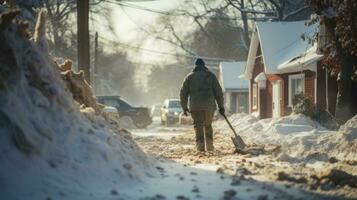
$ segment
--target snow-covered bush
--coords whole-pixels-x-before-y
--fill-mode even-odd
[[[319,123],[323,126],[331,130],[336,130],[339,128],[339,124],[332,114],[323,109],[317,108],[313,101],[308,97],[302,94],[296,95],[293,101],[293,113],[296,114],[302,114],[307,116],[311,118]]]
[[[303,114],[312,118],[315,118],[316,116],[316,108],[314,104],[311,99],[303,94],[299,94],[295,96],[293,100],[293,113],[298,114]]]

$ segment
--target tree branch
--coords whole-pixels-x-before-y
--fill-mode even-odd
[[[283,20],[287,20],[291,17],[292,17],[308,9],[309,7],[310,6],[306,6],[302,7],[294,11],[289,13],[284,16]]]

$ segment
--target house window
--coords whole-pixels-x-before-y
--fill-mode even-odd
[[[257,83],[255,83],[253,84],[252,93],[252,101],[253,109],[256,109],[258,104],[258,87]]]
[[[295,75],[290,75],[289,78],[289,106],[292,107],[293,105],[293,99],[294,99],[296,95],[300,94],[304,94],[304,74],[299,74]]]

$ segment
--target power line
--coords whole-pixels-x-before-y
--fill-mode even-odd
[[[121,8],[123,12],[130,21],[138,28],[146,33],[151,37],[152,37],[156,40],[158,39],[157,37],[153,37],[152,35],[153,34],[149,32],[151,31],[149,31],[137,24],[135,20],[131,18],[131,16],[127,13],[123,7],[119,7]],[[169,41],[163,40],[167,42]]]
[[[180,16],[178,15],[173,15],[172,13],[165,11],[156,10],[152,9],[137,5],[120,2],[112,1],[106,1],[109,3],[122,6],[125,7],[133,8],[135,9],[142,10],[154,13],[165,15],[176,16]]]
[[[229,17],[211,16],[191,16],[184,13],[178,13],[178,14],[171,12],[159,10],[152,9],[137,5],[133,4],[126,3],[120,2],[110,1],[106,1],[109,3],[122,6],[125,7],[141,10],[153,13],[170,16],[174,16],[178,17],[180,16],[196,18],[214,19],[221,20],[241,20],[241,18],[240,18],[234,17],[236,18]]]
[[[111,41],[104,37],[100,36],[102,39],[113,43],[133,49],[137,50],[135,51],[140,51],[152,53],[157,54],[165,55],[177,57],[195,58],[199,58],[198,57],[206,60],[217,61],[234,61],[234,59],[230,59],[224,58],[215,57],[199,56],[200,55],[194,56],[186,54],[176,54],[168,52],[159,51],[151,49],[144,48],[140,47],[134,46],[120,42],[116,41]]]
[[[185,54],[187,55],[179,54],[175,54],[167,52],[163,52],[150,49],[140,48],[142,47],[137,47],[122,43],[121,42],[113,41],[114,42],[122,46],[126,46],[126,47],[134,49],[138,51],[142,51],[152,53],[171,56],[178,57],[196,58],[199,57],[207,60],[218,61],[236,61],[233,59],[220,58],[214,57],[210,57],[194,55],[195,56],[191,55]],[[175,16],[185,16],[187,15],[181,14],[173,14],[169,12],[164,11],[160,11],[151,9],[136,5],[130,4],[126,4],[119,2],[107,1],[110,3],[123,6],[126,7],[143,10],[160,14]],[[275,52],[274,51],[274,55],[279,53],[284,50],[290,47],[300,40],[301,39],[300,37],[298,38],[282,48]],[[121,8],[126,16],[127,16],[129,20],[139,28],[146,32],[148,32],[148,31],[144,29],[135,22],[129,15],[125,10],[125,9],[121,7]],[[315,30],[312,30],[302,33],[307,35],[314,31]],[[215,18],[217,17],[212,17]]]
[[[183,55],[175,54],[164,52],[160,52],[155,50],[145,49],[140,47],[136,47],[125,44],[118,42],[118,43],[128,47],[130,48],[134,48],[140,50],[146,51],[150,51],[152,53],[156,53],[166,55],[174,56],[178,57],[180,56],[184,57],[195,58],[199,57],[208,60],[232,60],[233,62],[233,59],[217,58],[207,57],[203,56],[199,56]],[[147,33],[150,31],[148,31],[137,24],[135,20],[132,19],[130,15],[126,12],[124,8],[121,8],[123,12],[131,22],[135,25],[140,29]]]
[[[132,18],[125,10],[125,9],[121,7],[121,8],[123,12],[130,21],[141,30],[142,30],[150,36],[151,36],[150,32],[148,31],[144,28],[137,24],[135,20],[133,19]],[[154,53],[158,53],[157,51]],[[156,39],[155,36],[154,39]],[[163,52],[158,52],[161,53]],[[165,54],[167,54],[166,52]],[[175,56],[177,56],[176,54]]]
[[[126,11],[123,7],[128,7],[143,10],[156,13],[168,15],[175,16],[179,16],[194,17],[192,16],[187,16],[184,14],[178,14],[174,15],[171,13],[163,11],[159,11],[146,8],[141,6],[130,4],[127,5],[119,2],[113,3],[115,2],[109,2],[116,4],[121,5],[120,7],[123,12],[130,21],[138,28],[148,34],[151,35],[150,32],[141,26],[137,24],[137,23]],[[199,56],[191,55],[192,56],[186,55],[179,55],[179,56],[194,58],[198,57]],[[232,60],[234,59],[229,59],[218,58],[214,60]],[[210,57],[206,57],[200,56],[203,58],[209,59],[212,60]],[[208,17],[216,19],[220,18],[222,17]],[[178,55],[174,55],[170,54],[172,56],[178,56]],[[163,53],[167,55],[168,55],[167,53]],[[161,51],[160,53],[162,53]]]
[[[111,40],[108,40],[108,39],[101,36],[99,37],[103,39],[103,40],[111,42],[117,44],[121,46],[125,46],[125,47],[133,49],[140,52],[144,52],[169,56],[177,57],[196,58],[201,58],[210,61],[237,61],[233,59],[221,58],[217,57],[213,57],[194,55],[196,56],[185,54],[175,54],[173,53],[160,51],[134,46],[120,42]],[[290,47],[300,40],[301,39],[300,37],[298,38],[289,44],[283,47],[274,53],[274,55],[275,55]],[[302,33],[307,35],[313,32],[315,30],[312,30]]]
[[[149,31],[148,31],[139,25],[137,23],[125,10],[123,7],[120,7],[123,12],[130,21],[138,28],[142,30],[148,34],[150,34]]]

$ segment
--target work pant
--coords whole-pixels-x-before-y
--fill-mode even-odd
[[[214,150],[213,141],[213,133],[212,122],[214,114],[214,110],[210,110],[208,111],[193,111],[192,110],[191,115],[193,119],[193,122],[196,135],[196,147],[198,151],[205,151],[205,146],[207,151],[212,151]]]

